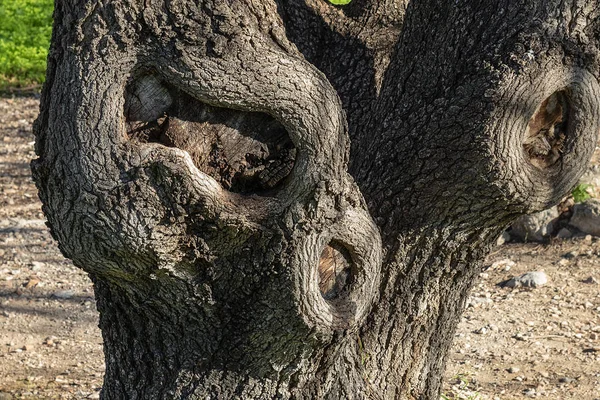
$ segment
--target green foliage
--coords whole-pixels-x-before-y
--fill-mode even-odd
[[[593,186],[590,184],[583,183],[579,183],[572,191],[571,193],[576,204],[585,201],[590,198],[592,197],[590,190]]]
[[[345,5],[349,4],[352,0],[329,0],[330,2],[331,3],[335,5]]]
[[[39,84],[43,83],[45,76],[46,62],[52,27],[53,0],[0,0],[0,90],[12,87],[21,87]]]

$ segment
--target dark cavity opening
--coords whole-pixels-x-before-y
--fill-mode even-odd
[[[554,93],[543,101],[538,107],[529,121],[523,144],[523,148],[525,153],[532,164],[540,168],[547,168],[555,164],[561,157],[567,136],[568,119],[570,111],[569,94],[565,89]]]
[[[354,275],[352,267],[352,260],[348,250],[338,243],[331,241],[323,250],[320,257],[318,269],[319,275],[319,289],[324,299],[329,300],[333,300],[340,297],[346,291],[348,291],[354,279]]]
[[[197,100],[186,93],[168,85],[152,75],[145,75],[129,82],[125,92],[125,113],[127,136],[129,140],[145,143],[149,142],[160,143],[166,146],[179,148],[188,152],[198,169],[216,179],[225,189],[239,193],[253,193],[272,189],[281,185],[292,171],[296,158],[296,150],[286,130],[277,120],[265,113],[240,111],[212,106]]]

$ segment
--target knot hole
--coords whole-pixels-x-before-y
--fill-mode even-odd
[[[529,121],[523,143],[523,150],[529,161],[535,166],[542,169],[550,167],[556,163],[561,158],[568,133],[569,114],[571,109],[569,92],[565,89],[553,93],[540,104]]]

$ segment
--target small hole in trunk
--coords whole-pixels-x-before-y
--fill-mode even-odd
[[[527,157],[532,164],[539,168],[547,168],[555,164],[561,157],[568,133],[567,129],[570,110],[569,94],[565,89],[554,93],[543,101],[538,107],[529,121],[523,143],[523,149]]]
[[[179,148],[188,152],[198,169],[216,179],[224,188],[233,192],[250,194],[272,190],[282,185],[293,169],[297,155],[295,147],[283,125],[266,113],[240,111],[213,106],[202,102],[182,91],[172,87],[152,75],[144,75],[133,80],[127,87],[125,93],[125,114],[127,139],[142,143],[152,142]]]
[[[320,257],[318,269],[319,275],[319,287],[321,294],[325,300],[333,300],[339,298],[343,293],[348,291],[354,279],[352,267],[352,261],[348,250],[338,243],[331,241],[323,250]]]

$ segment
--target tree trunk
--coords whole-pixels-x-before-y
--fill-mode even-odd
[[[599,8],[596,2],[524,1],[356,1],[338,8],[323,0],[280,0],[224,1],[158,0],[106,2],[56,1],[54,32],[40,114],[35,128],[37,155],[31,166],[51,229],[63,253],[93,279],[107,364],[102,399],[438,399],[447,353],[467,295],[480,270],[481,262],[503,228],[519,215],[555,205],[576,183],[592,153],[599,128]]]

